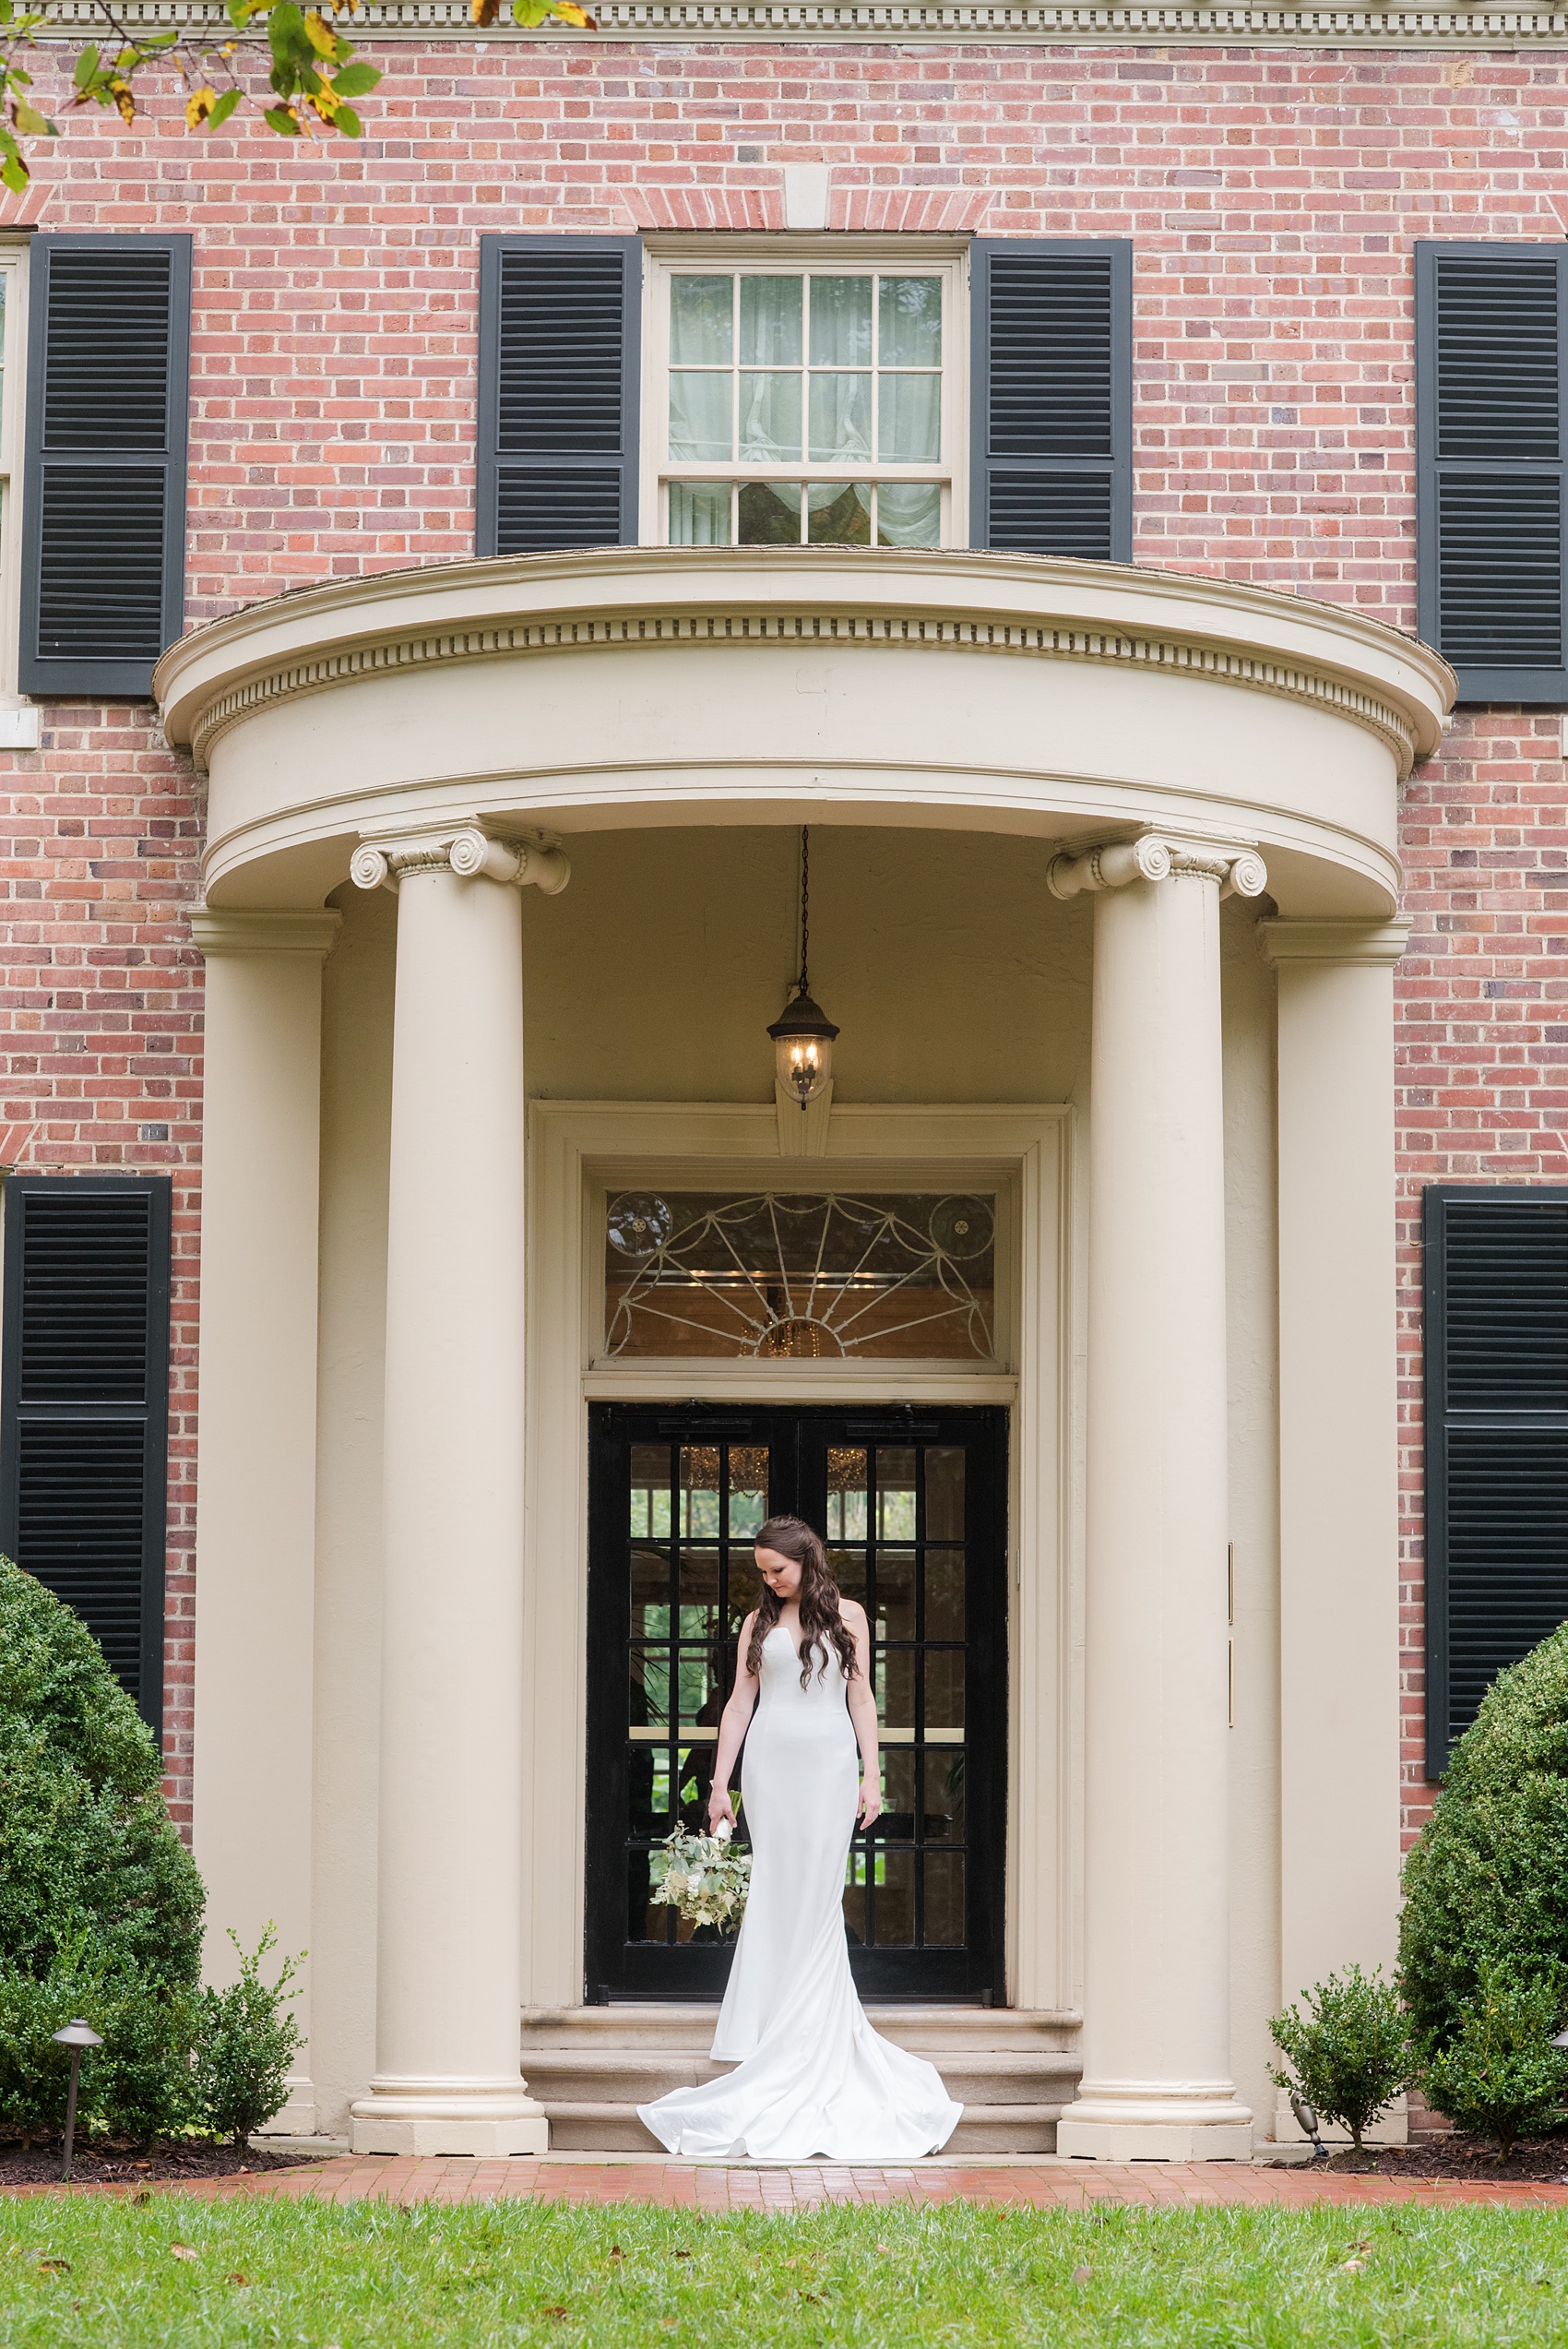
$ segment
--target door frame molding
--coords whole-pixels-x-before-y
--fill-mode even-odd
[[[527,1709],[522,1938],[524,2001],[529,2008],[576,2008],[583,2004],[588,1457],[588,1401],[999,1402],[1009,1406],[1009,1706],[1005,1963],[1009,2004],[1060,2011],[1078,2005],[1082,1596],[1081,1453],[1082,1252],[1073,1208],[1075,1126],[1069,1104],[834,1105],[826,1157],[803,1162],[780,1155],[776,1105],[534,1101],[529,1113],[524,1668]],[[997,1366],[762,1361],[611,1365],[594,1357],[602,1330],[602,1266],[595,1260],[596,1201],[604,1189],[680,1182],[714,1188],[729,1181],[795,1189],[995,1186],[1008,1208],[999,1283]]]

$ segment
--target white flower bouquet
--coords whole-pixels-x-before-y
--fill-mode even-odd
[[[673,1906],[681,1916],[693,1925],[711,1926],[725,1934],[739,1929],[750,1888],[751,1854],[731,1848],[732,1830],[729,1820],[721,1820],[717,1834],[697,1833],[679,1826],[663,1842],[665,1857],[658,1883],[648,1895],[652,1903]]]

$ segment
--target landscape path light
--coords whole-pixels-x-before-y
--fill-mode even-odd
[[[62,2181],[68,2182],[71,2177],[80,2061],[83,2048],[101,2046],[104,2043],[84,2018],[76,2018],[51,2037],[71,2049],[71,2069],[65,2128]]]

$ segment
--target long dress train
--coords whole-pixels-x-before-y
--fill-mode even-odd
[[[933,2067],[878,2035],[864,2014],[851,1979],[842,1905],[847,1854],[855,1825],[859,1782],[857,1741],[847,1707],[845,1676],[836,1651],[802,1689],[797,1647],[782,1626],[774,1627],[763,1647],[758,1703],[748,1733],[742,1768],[742,1801],[754,1854],[750,1891],[711,2053],[737,2069],[702,2086],[676,2090],[638,2113],[671,2153],[771,2159],[907,2160],[938,2150],[961,2116]]]

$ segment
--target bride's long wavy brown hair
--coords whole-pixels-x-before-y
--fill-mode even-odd
[[[814,1658],[820,1649],[819,1676],[826,1673],[830,1642],[839,1658],[847,1680],[858,1675],[854,1640],[840,1613],[840,1592],[830,1568],[823,1542],[809,1523],[795,1516],[780,1515],[768,1519],[754,1534],[754,1548],[771,1550],[798,1562],[802,1568],[798,1601],[802,1635],[799,1650],[802,1689],[809,1684]],[[759,1674],[764,1642],[781,1618],[782,1602],[775,1592],[765,1583],[755,1616],[747,1657],[747,1671],[754,1677]]]

